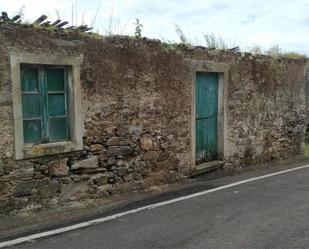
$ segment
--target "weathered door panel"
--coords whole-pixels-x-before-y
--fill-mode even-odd
[[[197,164],[217,159],[217,153],[218,143],[217,139],[218,135],[217,133],[218,107],[218,73],[201,73],[196,74],[196,162]]]
[[[40,96],[38,78],[39,78],[38,69],[35,67],[28,67],[22,66],[21,75],[21,80],[22,102],[23,124],[23,131],[24,141],[27,143],[37,143],[41,142],[41,129],[42,125],[41,108]]]
[[[48,129],[48,133],[49,141],[52,142],[59,141],[63,141],[68,139],[68,134],[67,111],[66,88],[66,74],[64,68],[56,68],[52,67],[46,69],[46,74],[47,96],[47,101]]]

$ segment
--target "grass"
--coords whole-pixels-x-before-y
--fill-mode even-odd
[[[194,42],[190,39],[188,38],[179,25],[175,24],[175,30],[178,36],[181,45],[185,45],[185,47],[191,47],[199,45],[201,45],[211,49],[227,50],[229,47],[227,43],[218,35],[216,35],[213,33],[202,33],[204,41],[205,42],[200,42],[198,38],[196,38],[196,42]],[[163,41],[166,40],[163,37]]]
[[[295,52],[284,52],[282,56],[289,59],[305,59],[306,57],[306,55]]]
[[[306,157],[309,157],[309,142],[306,142],[305,145],[305,149],[304,153]]]
[[[213,33],[202,33],[204,42],[200,42],[196,37],[196,42],[194,42],[189,38],[188,38],[179,25],[175,24],[175,30],[178,36],[181,45],[185,45],[185,47],[191,47],[201,45],[211,49],[228,50],[228,49],[237,48],[236,44],[233,46],[229,45],[221,36]],[[279,45],[274,45],[264,51],[260,46],[256,46],[250,47],[242,51],[247,51],[253,54],[262,54],[270,56],[274,58],[279,58],[281,57],[289,59],[304,59],[308,57],[304,54],[293,51],[286,51],[282,49]],[[170,41],[165,39],[161,37],[162,40],[168,43],[172,43]]]
[[[212,33],[205,33],[201,32],[202,37],[201,41],[198,36],[193,40],[187,36],[180,26],[176,24],[174,24],[176,32],[180,41],[180,42],[172,41],[161,36],[161,40],[166,43],[165,47],[168,49],[175,49],[186,50],[195,46],[204,46],[211,49],[225,50],[238,48],[236,41],[232,44],[230,44],[219,35]],[[111,5],[111,10],[107,24],[107,27],[103,28],[101,24],[103,31],[91,32],[95,38],[101,39],[103,35],[107,36],[116,35],[126,35],[125,31],[132,18],[138,14],[147,4],[133,12],[124,24],[122,25],[118,16],[114,16],[114,4]],[[290,59],[303,59],[308,57],[304,54],[293,51],[284,51],[279,45],[275,45],[265,50],[260,46],[254,46],[239,50],[251,52],[253,54],[265,54],[275,58],[279,58],[282,57]],[[78,15],[78,0],[76,0],[71,9],[71,25],[79,26],[80,24],[85,25],[84,18],[85,12],[82,13],[81,22],[79,22],[80,17]],[[142,36],[142,24],[137,17],[136,22],[131,24],[135,26],[135,36],[139,38]],[[101,4],[99,4],[96,9],[94,16],[91,17],[91,27],[94,27],[100,14]],[[22,6],[15,14],[21,15],[21,20],[24,20],[25,6]],[[53,30],[55,27],[43,27],[39,25],[32,25],[36,28],[41,28]],[[62,19],[58,9],[54,8],[58,19]],[[26,22],[22,21],[25,25]]]

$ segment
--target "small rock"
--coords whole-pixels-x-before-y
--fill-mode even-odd
[[[10,191],[10,187],[11,187],[9,183],[5,182],[0,182],[0,196],[8,194]]]
[[[40,165],[39,168],[39,170],[44,172],[44,171],[49,169],[49,166],[47,165]]]
[[[68,160],[68,158],[66,158],[64,159],[55,161],[48,163],[49,168],[49,172],[51,176],[67,176],[69,172],[69,167],[67,166]]]
[[[161,149],[160,146],[161,145],[155,144],[154,144],[152,148],[152,150],[157,151],[159,151]]]
[[[110,146],[108,149],[108,155],[113,156],[111,155],[118,156],[126,156],[131,155],[134,151],[132,147],[131,149],[131,147],[127,145],[122,145],[124,146]]]
[[[168,145],[166,143],[162,143],[161,145],[160,143],[160,147],[162,150],[166,150],[168,147]]]
[[[234,167],[239,167],[240,165],[240,161],[238,160],[234,160],[233,165],[234,163]]]
[[[71,201],[77,201],[83,198],[88,198],[89,196],[89,189],[88,182],[86,181],[80,181],[82,182],[74,183],[62,186],[60,197],[61,198],[61,202],[64,203]]]
[[[98,168],[98,158],[97,156],[93,156],[93,157],[80,161],[79,161],[71,166],[72,171],[73,170],[82,169],[93,169]]]
[[[32,188],[31,195],[35,195],[39,192],[38,189],[34,188],[33,190]]]
[[[128,135],[128,131],[125,129],[116,129],[116,135],[119,136],[126,137],[124,136]]]
[[[40,187],[39,188],[46,185],[49,185],[51,181],[49,178],[46,178],[41,180],[36,182],[36,187]]]
[[[115,134],[116,127],[114,126],[110,126],[106,128],[105,127],[104,132],[105,132],[109,135],[111,135]]]
[[[124,178],[125,182],[128,182],[134,180],[134,178],[133,174],[128,175],[124,176]]]
[[[177,172],[172,170],[173,171],[170,171],[167,177],[167,181],[170,183],[174,183],[178,180],[178,176]]]
[[[119,167],[123,166],[125,162],[123,161],[125,160],[120,159],[118,161],[117,159],[116,165]]]
[[[9,151],[8,150],[5,154],[6,158],[11,158],[12,157],[12,153]]]
[[[168,167],[172,164],[171,163],[169,160],[165,160],[163,161],[157,162],[156,167],[159,169],[165,169],[170,168]]]
[[[167,136],[167,139],[170,141],[174,140],[174,136],[175,135],[171,134]]]
[[[108,183],[111,184],[115,184],[116,183],[116,179],[115,176],[112,176],[108,178]]]
[[[86,151],[82,151],[78,154],[81,156],[86,156],[92,152],[88,151],[90,152]]]
[[[103,149],[103,145],[99,144],[94,144],[90,146],[90,151],[92,152],[101,151]]]
[[[233,163],[225,163],[223,167],[224,169],[228,169],[233,168],[234,164],[233,166]]]
[[[143,125],[142,124],[140,125],[133,125],[129,127],[129,132],[133,141],[135,142],[140,138],[140,134],[141,134],[143,129]]]
[[[113,165],[109,170],[111,171],[115,171],[117,168],[117,167]]]
[[[106,185],[98,187],[97,194],[99,196],[107,196],[112,194],[113,190],[112,185]]]
[[[143,136],[140,140],[141,144],[141,148],[144,150],[150,150],[153,146],[153,142],[151,137],[147,136]]]
[[[9,199],[4,199],[0,198],[0,210],[5,210],[5,207],[6,209],[9,205]]]
[[[116,159],[115,156],[112,156],[108,159],[107,164],[109,166],[114,165],[116,163]]]
[[[56,194],[60,189],[60,185],[58,181],[51,181],[51,183],[50,184],[39,189],[39,192],[43,198],[47,198],[54,197]]]
[[[81,180],[86,181],[84,180],[89,180],[90,178],[90,176],[86,174],[82,174],[84,175],[81,175]]]
[[[91,194],[95,194],[97,192],[97,188],[92,187],[90,188],[89,189],[89,193]]]
[[[87,151],[91,151],[90,150],[89,146],[84,145],[83,148],[83,150]]]
[[[35,180],[31,180],[33,181],[29,181],[21,182],[16,185],[15,190],[13,194],[14,197],[19,197],[31,195],[32,190],[36,187],[37,183]]]
[[[107,141],[107,145],[110,146],[112,146],[119,145],[121,140],[120,137],[112,137]]]
[[[71,178],[74,182],[78,182],[81,181],[81,177],[78,175],[75,175],[71,176]]]
[[[19,168],[9,172],[10,175],[12,180],[14,179],[19,180],[29,180],[33,179],[34,175],[34,167],[22,167],[20,168]]]
[[[4,174],[4,164],[2,160],[0,160],[0,176],[3,176]]]
[[[54,207],[58,205],[58,199],[56,198],[52,198],[49,203],[50,207]]]
[[[96,185],[100,186],[104,185],[108,183],[108,179],[110,175],[108,174],[98,174],[93,180]]]
[[[127,173],[127,171],[125,167],[120,167],[116,169],[117,174],[121,177],[125,176]]]
[[[154,161],[158,159],[160,154],[159,153],[158,151],[147,151],[143,156],[143,158],[142,159],[146,161]]]
[[[63,177],[65,178],[61,178],[60,177],[59,182],[64,185],[69,184],[72,182],[71,178],[67,177]]]

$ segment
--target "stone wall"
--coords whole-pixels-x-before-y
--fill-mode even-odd
[[[28,209],[51,207],[79,203],[83,200],[91,200],[125,192],[142,190],[151,186],[174,182],[189,175],[194,166],[191,162],[192,147],[191,142],[191,90],[192,82],[191,61],[195,60],[219,62],[228,65],[229,71],[226,105],[226,135],[224,147],[225,167],[240,167],[299,154],[303,152],[303,137],[306,103],[304,71],[305,60],[274,59],[269,57],[213,50],[198,47],[193,49],[172,47],[154,40],[114,37],[102,38],[72,33],[60,33],[55,31],[18,26],[2,26],[0,29],[0,213]],[[11,52],[19,53],[75,55],[83,55],[83,62],[81,66],[82,104],[84,128],[84,151],[19,161],[14,160],[14,138],[9,56]]]

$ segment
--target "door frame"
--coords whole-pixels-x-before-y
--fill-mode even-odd
[[[218,160],[223,161],[226,142],[227,126],[227,115],[226,115],[228,80],[228,72],[229,68],[228,64],[218,62],[210,61],[193,60],[191,63],[192,82],[191,83],[191,146],[191,165],[194,169],[197,166],[195,161],[196,157],[196,139],[195,135],[196,127],[196,95],[195,97],[196,89],[196,76],[197,72],[207,72],[218,73],[218,125],[217,129],[218,139],[217,137],[218,145]]]

